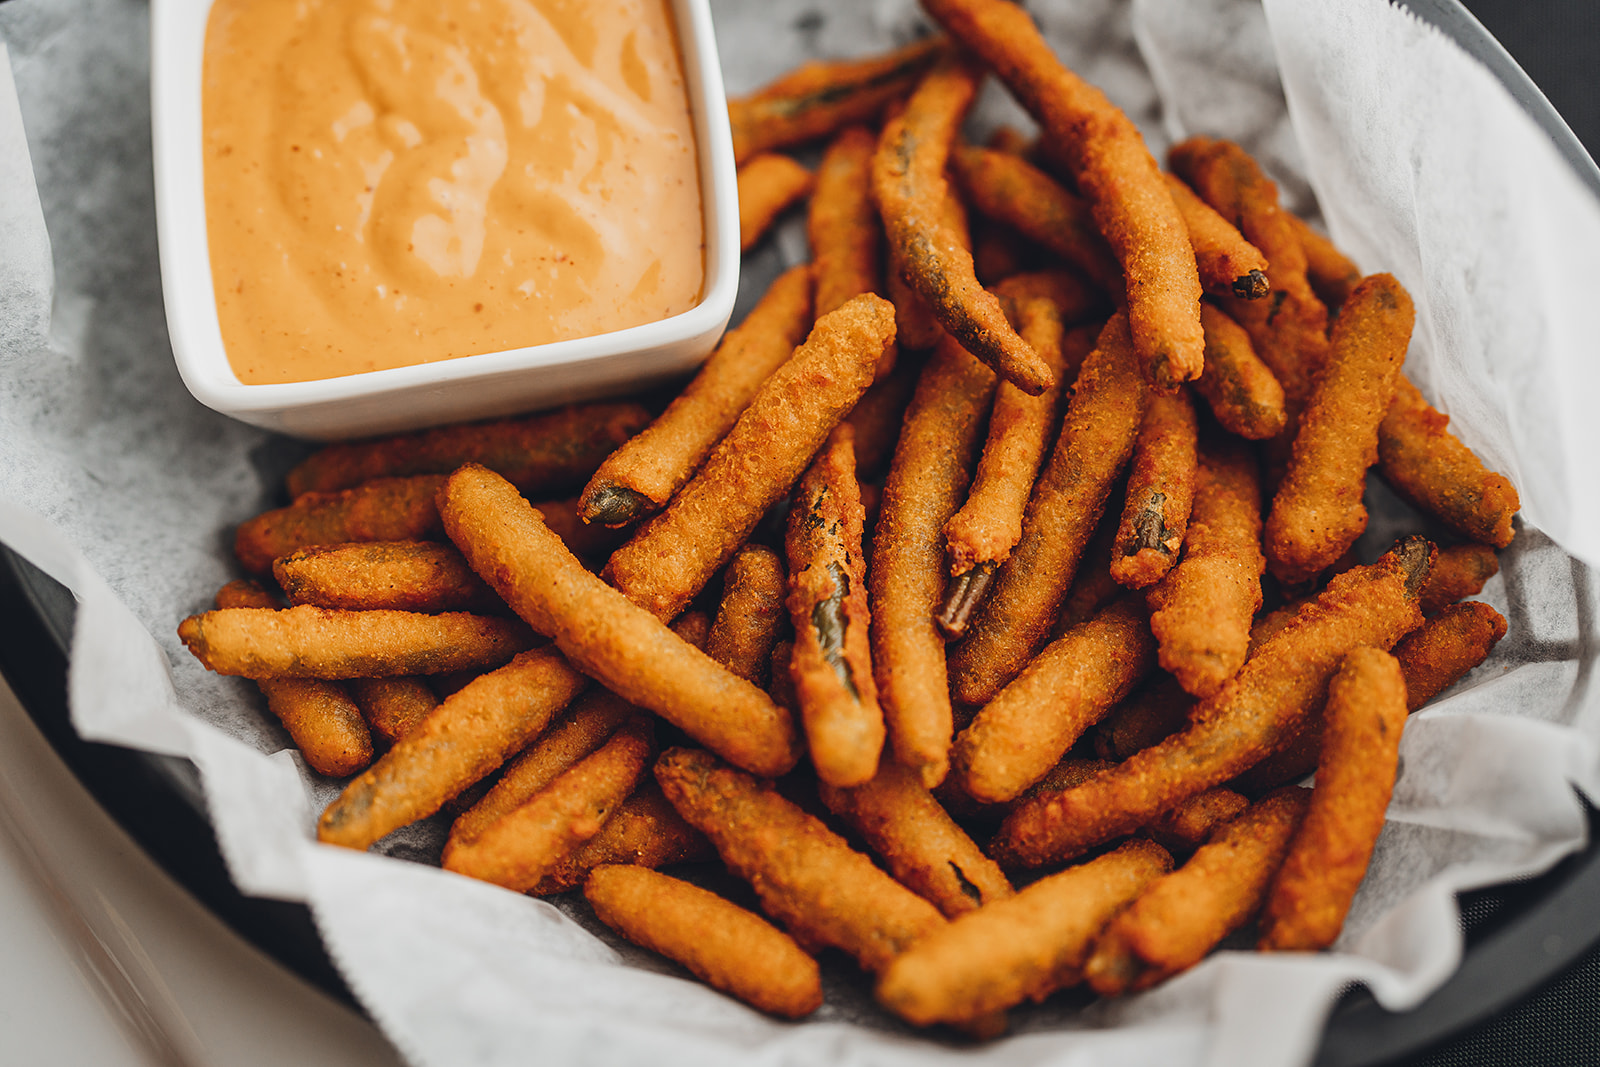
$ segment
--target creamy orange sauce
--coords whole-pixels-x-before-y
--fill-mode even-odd
[[[213,279],[225,348],[235,373],[245,383],[306,381],[593,335],[659,320],[690,309],[700,300],[704,270],[704,233],[696,151],[676,33],[666,0],[216,0],[207,25],[203,90],[206,214]]]

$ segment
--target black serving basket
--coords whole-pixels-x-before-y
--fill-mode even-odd
[[[1600,847],[1595,844],[1600,812],[1589,808],[1590,846],[1538,878],[1459,895],[1466,950],[1461,966],[1446,984],[1410,1013],[1386,1012],[1363,986],[1347,990],[1328,1020],[1315,1062],[1320,1067],[1367,1067],[1401,1063],[1442,1067],[1460,1064],[1600,1063]],[[70,723],[65,682],[75,606],[70,592],[0,544],[0,670],[48,741],[97,800],[158,863],[241,936],[335,998],[359,1007],[323,948],[305,905],[245,896],[233,886],[210,825],[196,767],[183,759],[81,740]],[[1471,0],[1472,7],[1519,44],[1520,57],[1543,77],[1600,67],[1600,0]],[[1600,170],[1561,116],[1496,39],[1456,0],[1407,0],[1404,6],[1454,39],[1497,77],[1553,141],[1575,173],[1600,197]],[[1600,106],[1579,117],[1600,119]]]

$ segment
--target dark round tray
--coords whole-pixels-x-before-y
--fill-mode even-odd
[[[1425,1067],[1494,1063],[1600,1063],[1600,1004],[1590,992],[1600,987],[1600,849],[1592,845],[1540,877],[1459,896],[1466,944],[1462,966],[1448,982],[1413,1012],[1386,1012],[1362,986],[1347,991],[1330,1016],[1314,1063],[1322,1067],[1407,1063]],[[240,935],[333,997],[360,1008],[321,945],[309,912],[303,905],[244,896],[232,885],[207,817],[196,769],[185,760],[81,740],[73,729],[67,709],[66,675],[74,608],[72,594],[0,544],[0,670],[49,742],[100,804],[171,875]],[[1589,0],[1468,0],[1546,84],[1574,94],[1558,100],[1600,135],[1600,96],[1582,91],[1592,84],[1592,62],[1600,57],[1600,7]],[[1497,76],[1548,134],[1581,179],[1600,197],[1600,170],[1555,109],[1506,51],[1457,0],[1409,0],[1403,5],[1453,38]],[[1590,839],[1600,827],[1600,812],[1589,808]]]

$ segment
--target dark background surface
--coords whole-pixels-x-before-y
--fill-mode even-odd
[[[1484,1003],[1483,987],[1504,983],[1506,996],[1486,998],[1498,1005],[1446,1039],[1422,1048],[1414,1038],[1380,1046],[1411,1049],[1386,1062],[1416,1067],[1497,1067],[1501,1065],[1600,1065],[1600,945],[1581,948],[1600,937],[1600,924],[1592,923],[1600,896],[1600,864],[1589,854],[1532,883],[1462,898],[1469,947],[1482,965],[1474,977],[1470,965],[1453,985],[1458,1003]],[[158,769],[126,751],[80,741],[66,722],[64,664],[58,635],[46,634],[8,570],[0,560],[0,668],[57,749],[102,802],[161,864],[235,929],[338,998],[350,996],[324,956],[303,907],[238,897],[214,848],[197,855],[195,840],[212,841],[203,817],[175,793]],[[1532,78],[1593,156],[1600,150],[1600,0],[1462,0]],[[1542,901],[1550,922],[1560,924],[1562,915],[1548,903],[1564,894],[1585,920],[1586,929],[1568,929],[1570,963],[1531,995],[1518,992],[1515,956],[1537,951],[1539,937],[1512,923],[1532,898]],[[1416,1028],[1414,1018],[1383,1015],[1358,994],[1342,1003],[1335,1017],[1347,1033],[1374,1039],[1390,1029]],[[1373,1063],[1371,1041],[1339,1041],[1341,1026],[1333,1026],[1318,1064]],[[1450,986],[1426,1009],[1449,1009]],[[1591,832],[1600,829],[1600,819],[1591,818]]]

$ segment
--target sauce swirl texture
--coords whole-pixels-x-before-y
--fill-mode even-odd
[[[663,0],[216,0],[207,25],[203,85],[206,215],[214,286],[225,348],[236,375],[247,384],[313,380],[605,333],[682,313],[699,302],[704,279],[704,233],[695,142],[673,20]]]

